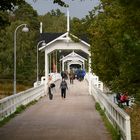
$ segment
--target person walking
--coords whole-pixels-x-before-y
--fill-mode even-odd
[[[49,99],[52,100],[53,99],[53,95],[51,91],[52,78],[53,77],[49,76],[48,83],[48,91]]]
[[[66,97],[66,88],[68,90],[67,82],[66,82],[64,78],[63,78],[60,84],[61,93],[61,97],[65,99]]]
[[[73,84],[74,76],[74,74],[72,70],[71,70],[69,74],[70,84]]]

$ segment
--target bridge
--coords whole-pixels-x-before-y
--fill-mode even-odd
[[[5,125],[0,128],[0,138],[3,140],[31,140],[29,139],[38,140],[54,140],[58,139],[65,140],[91,140],[95,139],[100,140],[111,140],[111,136],[106,129],[100,115],[96,112],[95,108],[95,104],[97,101],[100,105],[106,116],[115,129],[119,132],[123,140],[131,140],[131,136],[130,117],[120,108],[108,98],[104,92],[103,83],[99,79],[99,77],[94,74],[94,70],[91,72],[91,55],[89,51],[90,45],[85,37],[81,39],[69,33],[69,21],[66,33],[57,33],[53,34],[41,32],[40,39],[37,46],[43,42],[47,43],[43,46],[39,47],[39,50],[45,52],[45,76],[41,77],[41,79],[39,82],[38,73],[38,66],[37,69],[37,80],[34,84],[34,87],[25,91],[13,95],[0,100],[0,120],[2,120],[6,117],[15,112],[17,108],[22,105],[26,105],[35,100],[39,100],[36,104],[30,107],[22,113],[17,116]],[[61,79],[60,71],[68,71],[75,66],[77,68],[85,69],[86,73],[84,80],[80,82],[75,80],[73,85],[68,85],[69,89],[67,93],[67,98],[64,100],[61,99],[59,86]],[[47,95],[48,91],[48,78],[50,74],[52,77],[52,81],[56,83],[56,89],[53,100],[49,100]],[[38,53],[38,46],[37,48],[37,55]]]
[[[95,80],[94,76],[90,74],[86,74],[85,79],[82,81],[74,80],[74,84],[69,84],[69,81],[67,81],[69,89],[68,88],[66,100],[61,99],[59,86],[61,79],[60,74],[54,73],[52,78],[56,84],[56,88],[53,92],[54,96],[53,100],[50,100],[44,91],[44,87],[45,87],[44,83],[15,95],[10,96],[0,100],[0,118],[1,120],[5,117],[15,112],[17,107],[21,105],[25,105],[31,102],[31,101],[38,100],[36,104],[29,107],[25,111],[14,118],[4,126],[0,128],[0,138],[3,140],[10,140],[8,139],[17,140],[26,140],[30,139],[39,140],[47,139],[48,140],[62,139],[72,140],[70,139],[79,140],[77,139],[88,140],[96,139],[101,140],[111,140],[111,136],[105,127],[100,115],[95,109],[95,103],[98,102],[108,118],[111,123],[115,128],[119,130],[124,140],[131,140],[130,123],[130,117],[121,109],[108,98],[100,89],[95,86]],[[91,81],[91,88],[89,93],[89,87]]]
[[[101,140],[103,136],[103,140],[111,140],[110,135],[107,131],[98,113],[96,112],[95,107],[95,102],[92,98],[88,93],[88,89],[87,82],[85,81],[79,82],[81,81],[76,80],[75,79],[74,84],[68,84],[69,89],[67,92],[67,96],[65,100],[61,99],[59,86],[60,82],[61,81],[56,81],[56,88],[54,92],[54,96],[53,100],[49,100],[46,96],[38,101],[34,106],[32,106],[12,120],[6,125],[4,127],[0,128],[0,137],[2,140],[6,140],[10,139],[15,140],[28,140],[32,139],[37,140],[35,139],[42,140],[59,140],[57,139],[66,140],[72,140],[70,139],[79,140],[79,139],[86,140],[91,140],[96,139]],[[69,83],[69,81],[66,82]]]

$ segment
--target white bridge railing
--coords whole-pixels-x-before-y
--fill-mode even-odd
[[[131,140],[131,133],[130,122],[130,118],[128,114],[127,114],[120,108],[114,103],[110,100],[109,99],[99,88],[95,87],[94,81],[93,78],[94,76],[91,74],[87,74],[85,77],[86,81],[87,80],[89,84],[89,91],[92,96],[93,96],[96,101],[97,102],[99,103],[101,107],[105,112],[105,113],[109,120],[113,125],[115,128],[119,129],[120,132],[123,140]]]
[[[39,85],[34,87],[27,90],[14,95],[9,96],[0,100],[0,120],[1,120],[8,116],[16,111],[17,107],[19,107],[21,105],[26,105],[32,101],[37,100],[41,97],[45,96],[46,95],[45,90],[44,82],[43,82]],[[60,74],[54,73],[55,74],[51,74],[53,78],[53,81],[56,81],[61,78]]]
[[[9,96],[0,100],[0,120],[4,119],[3,118],[8,116],[16,111],[16,108],[20,106],[21,105],[26,105],[32,101],[34,100],[38,100],[41,97],[45,95],[44,88],[44,84],[41,85],[37,87],[33,88],[27,90],[14,95]]]

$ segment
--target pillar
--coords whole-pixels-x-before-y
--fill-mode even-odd
[[[47,86],[48,81],[49,67],[48,58],[48,54],[46,50],[45,51],[45,93],[47,96],[48,88],[48,84]]]
[[[50,60],[49,65],[50,70],[49,71],[51,74],[51,52],[49,55]]]
[[[58,72],[57,67],[58,67],[57,63],[58,65],[57,58],[57,49],[56,52],[56,74]]]
[[[83,68],[85,71],[85,61],[83,61]]]
[[[62,59],[62,71],[64,71],[64,61]]]

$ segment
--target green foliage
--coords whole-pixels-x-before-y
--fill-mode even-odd
[[[15,7],[16,6],[24,2],[24,0],[1,0],[0,6],[0,10],[5,11],[5,10],[9,10],[12,11]]]
[[[8,16],[12,17],[10,19],[11,24],[0,31],[1,38],[0,41],[0,71],[1,75],[0,78],[5,79],[12,79],[13,77],[13,60],[14,40],[14,32],[17,26],[18,26],[21,24],[26,23],[27,24],[29,28],[29,32],[27,33],[25,33],[21,32],[22,28],[19,28],[16,35],[17,37],[17,52],[17,80],[18,82],[23,81],[22,83],[33,82],[36,78],[36,42],[38,35],[37,37],[39,30],[39,25],[38,16],[37,14],[30,5],[25,3],[26,4],[21,4],[13,13],[13,14]],[[31,19],[32,17],[32,21]]]
[[[86,34],[86,30],[85,21],[83,20],[77,19],[79,18],[74,17],[71,21],[70,26],[71,24],[71,33],[79,37],[80,37],[85,34]]]
[[[43,32],[66,32],[67,27],[65,26],[67,25],[66,21],[66,17],[64,13],[62,13],[58,8],[57,10],[53,10],[50,12],[49,12],[42,16],[39,16],[39,22],[40,20],[43,24]]]
[[[0,5],[0,27],[5,27],[5,25],[10,24],[9,19],[9,17],[7,15],[12,11],[16,8],[15,7],[25,2],[24,0],[1,0]]]
[[[140,33],[140,11],[138,7],[130,2],[131,4],[122,3],[118,0],[112,1],[114,0],[101,0],[101,4],[92,11],[90,13],[86,18],[86,22],[89,28],[88,29],[89,37],[91,42],[91,46],[90,51],[91,51],[92,67],[93,71],[97,74],[107,87],[114,91],[121,91],[128,90],[129,94],[133,94],[137,96],[137,100],[140,93],[140,71],[139,73],[140,66],[139,61],[140,63],[140,37],[139,39]]]
[[[17,67],[17,73],[16,71],[17,79],[17,84],[30,85],[36,80],[36,60],[37,50],[36,50],[39,33],[39,21],[40,19],[43,23],[43,27],[45,32],[66,32],[66,17],[64,13],[63,13],[58,9],[54,11],[48,12],[46,15],[38,17],[37,13],[29,4],[25,3],[24,4],[20,4],[13,12],[8,14],[10,24],[6,24],[8,25],[0,31],[0,37],[1,35],[0,42],[0,72],[1,74],[0,79],[4,80],[9,79],[13,79],[13,69],[14,39],[14,32],[16,28],[17,27],[21,24],[26,23],[29,28],[29,32],[27,33],[21,32],[22,28],[18,28],[16,36],[17,36],[17,42],[16,40],[17,45],[16,50],[17,48],[17,63],[16,61]],[[40,52],[39,53],[39,78],[44,75],[44,53]],[[4,11],[3,14],[5,14]],[[56,25],[57,22],[57,27]]]
[[[0,11],[0,29],[5,26],[9,24],[9,20],[8,13],[4,11]]]

